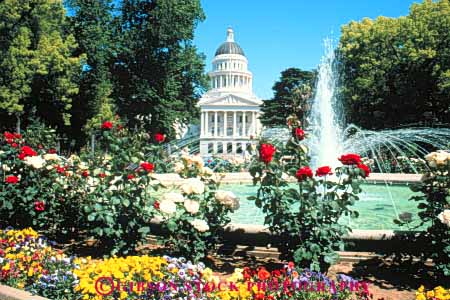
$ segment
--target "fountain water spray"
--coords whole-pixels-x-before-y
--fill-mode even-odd
[[[336,100],[335,94],[336,82],[334,67],[335,54],[332,39],[325,39],[324,43],[325,53],[318,68],[318,76],[315,94],[310,115],[308,120],[310,133],[310,137],[308,141],[312,160],[311,165],[316,168],[325,165],[335,167],[339,165],[337,158],[343,153],[342,143],[343,139],[342,132],[342,122],[339,118],[336,112],[340,109]]]

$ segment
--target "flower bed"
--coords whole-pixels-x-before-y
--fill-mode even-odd
[[[166,256],[139,256],[113,257],[106,259],[99,259],[72,257],[54,249],[46,239],[39,236],[32,228],[21,230],[6,229],[0,232],[0,283],[28,291],[52,299],[214,299],[333,299],[346,300],[356,295],[362,299],[368,299],[369,295],[367,285],[360,283],[345,275],[341,275],[334,281],[320,273],[297,269],[292,262],[282,268],[269,272],[265,267],[236,269],[230,277],[220,278],[202,263],[193,264],[185,259]]]
[[[450,289],[446,289],[441,286],[435,287],[434,289],[430,290],[427,291],[424,286],[420,286],[416,293],[416,300],[449,300],[450,298]]]

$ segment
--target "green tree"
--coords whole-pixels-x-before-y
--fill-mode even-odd
[[[74,130],[78,130],[84,126],[88,130],[99,127],[102,121],[112,119],[114,115],[114,105],[111,96],[113,87],[112,82],[110,68],[113,61],[113,54],[116,48],[116,40],[113,36],[113,31],[114,21],[112,0],[70,0],[66,2],[73,14],[70,18],[71,30],[76,39],[78,46],[77,53],[86,53],[87,57],[82,73],[80,85],[80,92],[75,100],[77,104],[74,115],[77,117],[73,124]]]
[[[273,87],[274,95],[273,99],[265,100],[264,101],[261,107],[263,114],[261,118],[261,123],[266,126],[281,126],[286,125],[286,119],[290,116],[294,114],[304,123],[304,117],[307,107],[307,101],[311,98],[315,77],[315,72],[311,71],[306,71],[296,68],[289,68],[281,72],[281,79],[275,83]]]
[[[70,111],[72,107],[72,97],[78,93],[77,79],[82,63],[82,55],[74,56],[73,51],[76,46],[74,36],[65,33],[65,11],[61,1],[49,0],[5,0],[0,3],[0,67],[2,71],[0,75],[0,114],[17,116],[22,115],[21,120],[27,120],[34,108],[38,116],[51,125],[61,126],[70,124]],[[11,118],[1,119],[11,123]],[[9,123],[2,126],[12,126]]]
[[[198,22],[205,18],[199,0],[142,0],[138,1],[124,0],[121,6],[121,13],[116,35],[120,37],[120,46],[117,52],[117,59],[113,67],[114,83],[114,95],[120,115],[127,118],[129,126],[134,127],[142,124],[151,131],[160,131],[169,135],[174,133],[173,125],[176,121],[187,122],[199,114],[195,104],[206,84],[206,78],[203,73],[204,67],[204,56],[197,53],[197,49],[192,43],[194,29]]]
[[[430,122],[448,122],[450,118],[450,0],[434,1],[429,1],[412,5],[408,16],[397,18],[380,17],[375,20],[365,19],[360,22],[353,21],[342,27],[342,33],[338,50],[340,59],[339,66],[341,77],[341,87],[339,92],[346,108],[348,121],[366,128],[376,129],[426,121]]]

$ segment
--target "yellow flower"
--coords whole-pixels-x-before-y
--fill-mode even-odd
[[[425,298],[424,294],[417,294],[416,296],[416,300],[426,300],[426,296]]]

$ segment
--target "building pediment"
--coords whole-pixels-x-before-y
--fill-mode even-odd
[[[240,106],[238,105],[247,106],[258,106],[261,104],[261,100],[257,98],[248,97],[244,97],[232,94],[228,94],[223,96],[212,98],[202,98],[199,103],[199,106],[228,106],[226,105],[235,106]]]

